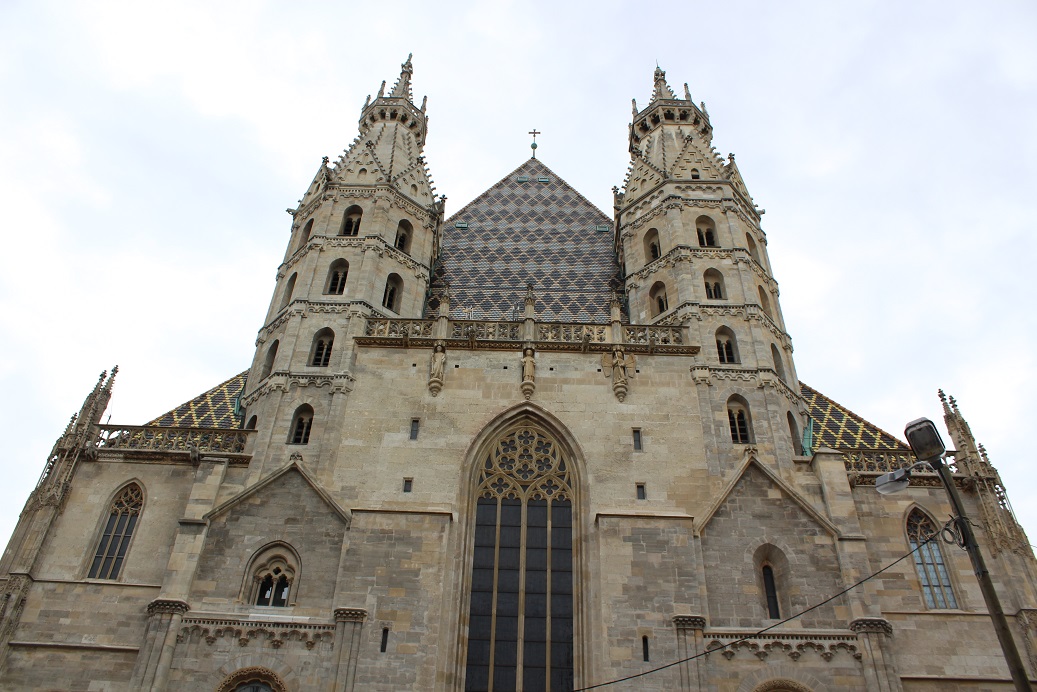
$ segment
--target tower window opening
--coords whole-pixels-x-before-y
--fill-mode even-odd
[[[729,327],[721,327],[716,331],[715,338],[719,362],[722,364],[735,364],[739,362],[736,337]]]
[[[314,223],[314,219],[310,218],[306,223],[302,231],[297,249],[298,250],[304,247],[308,241],[310,237]]]
[[[658,259],[661,255],[661,247],[659,233],[656,228],[651,228],[645,233],[644,240],[644,247],[646,264]]]
[[[646,487],[644,483],[636,483],[635,486],[636,495],[636,499],[641,500],[646,500]]]
[[[306,445],[309,439],[314,413],[312,407],[305,403],[296,410],[290,430],[289,444]]]
[[[387,278],[383,295],[382,306],[394,312],[399,313],[400,309],[400,303],[403,285],[402,278],[398,275],[394,273]]]
[[[695,168],[691,169],[690,174],[691,179],[695,180],[699,180],[700,178],[700,173],[698,169]]]
[[[711,268],[706,270],[703,275],[706,294],[706,299],[719,300],[724,299],[724,282],[722,274],[716,269]]]
[[[386,653],[387,649],[389,634],[389,628],[386,627],[382,629],[380,645],[380,653]]]
[[[274,341],[269,348],[265,357],[263,365],[260,372],[260,380],[264,379],[272,373],[279,345],[279,340],[274,340]]]
[[[735,395],[728,400],[728,418],[732,442],[736,444],[749,444],[751,441],[751,424],[748,405],[742,397]]]
[[[697,234],[700,246],[705,247],[717,247],[717,236],[716,225],[710,216],[702,215],[696,221]]]
[[[297,581],[296,576],[298,572],[298,556],[290,546],[281,542],[276,542],[260,550],[250,562],[249,573],[251,577],[245,584],[251,584],[251,594],[246,593],[242,595],[242,600],[257,606],[274,607],[286,607],[292,604],[291,592]]]
[[[758,293],[761,307],[766,315],[773,320],[774,316],[772,312],[770,302],[767,296],[766,292],[762,286],[758,286]]]
[[[324,292],[327,295],[343,295],[346,284],[346,280],[348,276],[349,264],[345,259],[336,259],[330,266],[327,280]]]
[[[779,619],[781,618],[773,569],[769,564],[762,567],[762,575],[767,603],[768,615],[769,619]]]
[[[293,273],[288,279],[285,285],[281,303],[278,309],[280,311],[287,307],[291,301],[293,295],[298,273]]]
[[[410,222],[404,219],[399,222],[394,246],[398,249],[409,254],[410,250],[410,244],[413,233],[413,228]]]
[[[746,233],[747,248],[751,256],[758,264],[762,264],[757,246],[750,233]]]
[[[405,478],[403,484],[403,493],[411,493],[413,486],[413,479],[409,478]]]
[[[340,230],[339,235],[346,236],[358,236],[363,212],[362,208],[357,205],[352,205],[346,209]]]
[[[309,364],[314,367],[328,367],[332,351],[334,339],[334,332],[329,328],[325,328],[318,331],[314,337],[311,359]]]
[[[420,420],[416,418],[411,420],[410,429],[410,439],[414,440],[418,439],[420,424]]]
[[[632,430],[633,436],[633,447],[634,451],[643,451],[642,435],[642,431],[636,428]]]
[[[649,293],[649,297],[650,301],[653,306],[653,316],[658,316],[668,310],[668,303],[667,290],[665,285],[662,281],[654,283]]]

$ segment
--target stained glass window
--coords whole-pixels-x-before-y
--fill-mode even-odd
[[[105,579],[118,579],[135,526],[142,508],[143,498],[142,488],[137,483],[130,483],[114,498],[109,511],[109,516],[88,573],[88,578]]]
[[[927,607],[935,609],[953,609],[958,607],[954,595],[950,580],[943,558],[939,542],[935,540],[922,545],[927,539],[936,534],[937,530],[931,519],[917,508],[910,513],[907,522],[907,528],[910,546],[914,551],[914,562],[921,584],[923,594]]]
[[[554,691],[573,690],[573,500],[569,463],[554,440],[533,425],[522,425],[501,436],[484,461],[477,496],[465,690],[507,691],[516,689]]]

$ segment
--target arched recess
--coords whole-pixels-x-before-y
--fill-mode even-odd
[[[790,567],[788,558],[783,550],[771,543],[764,543],[755,550],[753,556],[754,573],[756,577],[759,597],[758,604],[765,618],[774,620],[792,615],[789,596]]]
[[[405,253],[410,254],[411,244],[413,236],[413,226],[408,220],[404,219],[399,221],[394,246]]]
[[[311,218],[307,222],[303,228],[301,233],[296,251],[301,249],[306,246],[311,235],[315,219]]]
[[[643,241],[646,265],[661,257],[661,248],[658,229],[654,228],[650,228],[645,235]]]
[[[352,205],[345,210],[338,235],[347,236],[358,236],[362,218],[363,210],[359,205]]]
[[[283,310],[290,303],[293,296],[295,285],[298,277],[297,273],[293,273],[286,282],[282,297],[282,300],[278,310]]]
[[[661,281],[657,281],[652,286],[649,293],[650,311],[653,317],[657,316],[665,312],[669,309],[668,303],[667,286]]]
[[[771,310],[770,302],[763,286],[758,286],[758,293],[761,307],[766,315],[774,321],[774,316]]]
[[[716,225],[712,218],[706,215],[700,215],[695,222],[698,240],[701,247],[714,247],[718,246]]]
[[[239,597],[242,603],[249,605],[280,607],[295,605],[298,595],[301,576],[302,563],[297,551],[289,544],[283,541],[275,541],[261,547],[252,555],[244,572]],[[268,586],[277,593],[268,594],[263,591]]]
[[[272,373],[275,363],[279,345],[279,340],[275,339],[268,349],[260,372],[260,380],[264,379]]]
[[[706,296],[710,300],[723,300],[727,296],[727,292],[725,288],[723,275],[719,271],[714,268],[709,268],[703,274]]]
[[[544,679],[552,680],[551,689],[570,689],[585,676],[587,617],[581,576],[587,574],[585,549],[580,540],[587,522],[582,480],[585,457],[570,432],[552,415],[528,401],[501,413],[481,431],[468,450],[464,477],[467,481],[458,550],[463,564],[455,666],[459,680],[466,680],[466,689],[487,689],[479,676],[490,676],[497,672],[512,676],[504,689],[514,689],[516,681],[523,679],[527,689],[544,689]],[[509,639],[507,628],[512,622],[499,603],[493,608],[494,596],[509,593],[514,584],[514,609],[524,617],[524,632],[514,628],[515,671],[491,671],[487,654],[492,650],[506,656]],[[542,643],[541,634],[553,641],[549,661],[542,646],[525,646],[525,641]],[[519,518],[516,527],[510,519],[513,514]],[[539,617],[541,607],[550,617]]]
[[[268,690],[272,692],[287,692],[287,687],[281,677],[272,671],[264,667],[255,666],[241,669],[226,677],[217,688],[217,692],[264,692]]]
[[[787,411],[787,420],[794,453],[797,456],[802,456],[804,452],[802,437],[800,431],[799,426],[796,421],[795,417],[791,411]]]
[[[779,350],[776,345],[772,343],[770,349],[776,373],[781,380],[787,384],[789,384],[781,355]]]

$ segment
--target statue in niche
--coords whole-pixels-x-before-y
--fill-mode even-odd
[[[445,347],[442,343],[437,343],[434,348],[430,361],[428,387],[430,392],[434,397],[438,395],[442,388],[445,371],[446,360]]]
[[[602,354],[601,363],[603,375],[611,378],[614,393],[621,402],[625,400],[628,389],[628,378],[634,375],[636,368],[636,357],[632,354],[626,355],[622,349],[618,347],[613,350],[611,354],[607,353]]]
[[[526,347],[523,352],[522,363],[522,381],[520,389],[526,400],[529,400],[535,390],[535,353],[534,349],[530,347]]]

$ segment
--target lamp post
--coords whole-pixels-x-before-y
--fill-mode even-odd
[[[962,501],[949,470],[944,462],[945,446],[935,425],[931,420],[921,418],[909,423],[905,429],[905,435],[912,450],[919,461],[913,465],[879,476],[875,482],[876,490],[884,495],[896,492],[908,486],[911,470],[923,465],[929,465],[937,472],[947,492],[956,517],[954,521],[971,561],[1016,689],[1021,692],[1032,690],[1026,671],[1011,634],[1008,624],[965,511]]]

